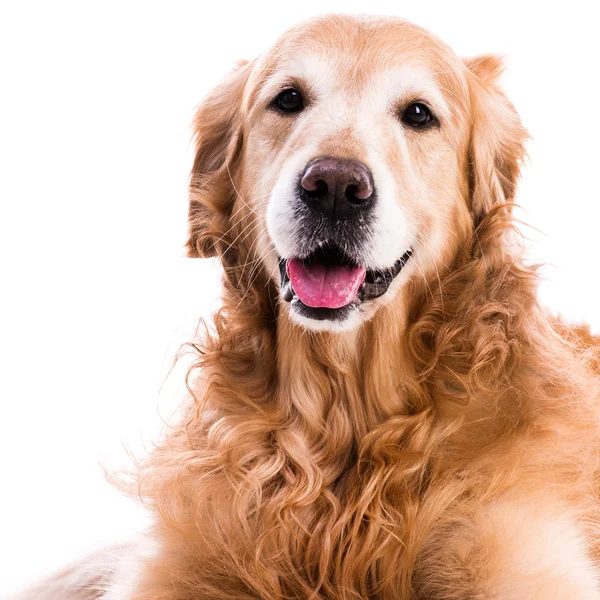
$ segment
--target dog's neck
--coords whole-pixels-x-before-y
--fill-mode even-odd
[[[393,300],[378,310],[374,316],[357,330],[346,333],[309,332],[293,323],[283,310],[277,315],[274,347],[276,380],[273,396],[278,409],[313,446],[337,438],[340,445],[360,447],[364,439],[382,434],[387,424],[403,422],[414,449],[429,435],[435,438],[434,428],[442,421],[449,432],[460,423],[479,422],[472,435],[484,438],[489,433],[481,423],[487,419],[489,411],[498,411],[497,400],[511,374],[513,383],[522,367],[519,349],[524,345],[523,332],[538,328],[532,324],[540,318],[533,272],[503,246],[502,235],[512,222],[505,212],[497,221],[491,220],[473,236],[473,247],[466,242],[445,273],[437,273],[429,280],[415,278],[404,286]],[[517,418],[514,412],[506,418]]]
[[[359,329],[342,333],[307,332],[290,321],[288,315],[281,315],[277,332],[277,366],[280,400],[289,404],[299,419],[304,421],[309,431],[316,435],[325,433],[331,421],[340,420],[342,413],[348,416],[352,435],[359,439],[383,421],[405,410],[405,400],[402,393],[402,384],[407,380],[408,368],[404,344],[406,319],[401,307],[402,298],[393,306],[384,306],[376,316]]]

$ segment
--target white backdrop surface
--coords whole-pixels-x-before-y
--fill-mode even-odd
[[[597,181],[600,168],[599,77],[600,39],[587,2],[480,2],[432,0],[425,2],[330,0],[297,2],[196,2],[3,2],[0,12],[0,598],[102,545],[130,538],[147,523],[144,511],[105,482],[99,463],[114,467],[128,463],[125,445],[138,452],[155,438],[174,406],[184,384],[181,370],[166,377],[176,348],[192,335],[200,315],[208,316],[217,304],[219,269],[213,262],[183,258],[187,207],[186,186],[191,157],[189,126],[195,105],[238,58],[253,58],[290,24],[324,12],[365,12],[399,15],[433,30],[463,56],[492,51],[509,56],[504,85],[534,138],[519,198],[528,227],[532,258],[548,263],[540,292],[545,303],[571,320],[585,320],[600,332],[598,271],[600,200]]]

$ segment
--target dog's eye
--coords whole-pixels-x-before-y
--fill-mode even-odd
[[[434,118],[429,108],[424,103],[412,103],[404,111],[401,118],[403,123],[412,127],[417,128],[424,127],[433,122]]]
[[[274,99],[274,105],[281,111],[285,113],[293,113],[300,112],[304,107],[304,100],[300,92],[292,88],[284,90]]]

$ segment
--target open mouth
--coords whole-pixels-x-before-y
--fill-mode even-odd
[[[392,282],[410,258],[412,251],[408,250],[391,268],[379,270],[368,270],[351,259],[339,247],[329,244],[318,249],[305,258],[280,259],[279,263],[281,278],[281,292],[284,300],[290,302],[298,314],[317,320],[343,320],[353,311],[358,309],[362,303],[379,297],[386,293]]]

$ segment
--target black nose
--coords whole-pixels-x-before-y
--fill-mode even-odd
[[[372,173],[362,162],[355,160],[323,156],[316,158],[309,162],[299,182],[299,194],[301,199],[312,209],[323,214],[333,221],[356,217],[364,211],[372,207],[374,200],[374,187]]]

